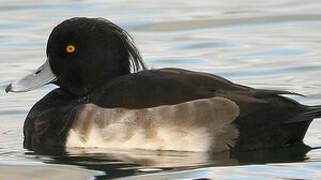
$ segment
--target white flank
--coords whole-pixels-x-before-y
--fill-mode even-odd
[[[109,109],[90,104],[85,105],[81,108],[69,133],[66,144],[67,147],[93,147],[137,149],[160,150],[191,151],[221,151],[228,150],[228,144],[233,146],[234,140],[238,134],[237,130],[231,123],[239,114],[238,106],[230,100],[223,98],[211,98],[192,101],[176,105],[162,106],[151,108],[132,110],[120,108]]]

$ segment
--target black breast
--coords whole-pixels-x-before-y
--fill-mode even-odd
[[[46,151],[55,149],[60,148],[64,146],[67,134],[76,113],[76,107],[80,101],[79,99],[71,95],[60,89],[55,89],[39,101],[33,106],[26,119],[24,125],[24,148],[37,151]]]

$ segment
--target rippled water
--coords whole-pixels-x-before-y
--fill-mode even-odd
[[[304,1],[296,0],[279,1],[275,0],[256,1],[248,0],[225,0],[189,1],[175,0],[152,1],[144,0],[135,1],[115,0],[105,1],[85,0],[55,1],[1,0],[0,9],[0,153],[0,179],[74,179],[87,179],[95,176],[99,179],[122,177],[137,179],[190,179],[206,178],[229,179],[316,179],[321,178],[321,122],[318,118],[312,123],[304,141],[313,148],[299,147],[276,151],[262,151],[238,154],[232,156],[227,153],[211,154],[181,152],[143,151],[134,150],[128,151],[105,149],[71,149],[68,155],[60,156],[37,155],[22,148],[22,127],[25,116],[35,102],[55,87],[50,85],[38,90],[21,94],[4,94],[4,88],[6,84],[38,67],[45,59],[46,40],[52,28],[64,19],[75,16],[106,17],[132,33],[149,68],[176,67],[218,74],[239,83],[255,87],[295,91],[306,95],[306,98],[294,97],[304,104],[321,104],[321,12],[321,2],[317,0]]]

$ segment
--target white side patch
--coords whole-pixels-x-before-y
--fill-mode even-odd
[[[82,139],[80,134],[74,130],[70,130],[66,145],[68,147],[92,147],[109,148],[132,149],[164,150],[189,151],[207,151],[210,145],[211,145],[212,139],[208,133],[203,129],[196,129],[188,133],[173,129],[169,128],[162,127],[158,128],[157,137],[147,137],[146,134],[147,134],[145,130],[141,128],[137,128],[134,133],[130,138],[126,137],[127,133],[126,131],[127,127],[118,127],[112,126],[112,127],[103,129],[103,130],[96,127],[89,130],[90,132],[85,140]],[[104,134],[108,134],[108,135],[104,137]],[[117,130],[113,129],[117,127]]]
[[[161,150],[192,151],[221,151],[228,150],[229,146],[233,146],[235,138],[238,136],[238,131],[231,123],[239,114],[238,106],[230,100],[223,98],[211,98],[192,101],[176,105],[163,106],[134,110],[119,108],[107,109],[109,108],[101,108],[95,105],[89,104],[83,106],[78,113],[67,138],[66,147],[93,147],[116,148],[133,148],[138,149]]]

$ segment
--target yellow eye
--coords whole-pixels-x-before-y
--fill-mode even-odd
[[[75,47],[74,45],[67,45],[66,48],[66,52],[69,53],[74,53],[76,48]]]

